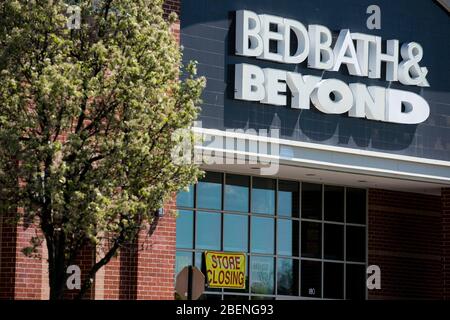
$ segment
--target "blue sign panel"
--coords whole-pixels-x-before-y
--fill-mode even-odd
[[[450,161],[450,44],[450,15],[436,2],[425,0],[413,1],[405,0],[391,1],[351,0],[339,1],[317,0],[229,0],[225,1],[207,0],[183,0],[181,14],[181,42],[184,47],[184,61],[197,60],[199,73],[207,78],[207,86],[203,95],[202,111],[199,119],[203,127],[223,130],[228,129],[279,129],[281,138],[293,140],[396,154]],[[334,44],[343,28],[353,32],[383,37],[382,51],[386,52],[386,40],[397,39],[400,44],[416,42],[423,47],[423,57],[419,65],[428,69],[426,77],[429,87],[405,85],[397,81],[387,82],[384,65],[380,80],[350,75],[346,67],[341,67],[337,72],[308,68],[306,60],[299,64],[289,64],[236,55],[236,14],[237,10],[248,10],[259,14],[267,14],[298,21],[307,27],[316,24],[326,26],[331,30]],[[235,99],[235,65],[246,64],[320,77],[324,79],[338,79],[347,84],[354,83],[413,92],[424,98],[429,105],[430,114],[426,121],[418,124],[401,124],[351,117],[346,114],[327,114],[320,111],[311,103],[310,109],[294,109],[289,105],[279,106]],[[374,11],[367,9],[374,4],[380,8],[379,15],[374,22]]]

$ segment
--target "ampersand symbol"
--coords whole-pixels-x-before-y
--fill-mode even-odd
[[[423,50],[420,44],[413,42],[407,44],[403,44],[401,48],[401,54],[403,61],[399,64],[398,77],[399,81],[403,84],[408,85],[415,85],[423,87],[428,87],[430,86],[426,78],[429,70],[425,67],[420,67],[419,64],[423,57]]]

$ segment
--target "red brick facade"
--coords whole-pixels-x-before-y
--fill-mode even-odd
[[[180,16],[181,4],[181,0],[165,0],[164,3],[163,7],[165,12],[165,14],[170,14],[168,13],[174,12],[179,16]]]
[[[24,255],[22,251],[25,247],[30,247],[30,239],[39,233],[32,224],[21,221],[15,226],[10,219],[14,215],[4,215],[0,219],[0,299],[42,299],[47,297],[48,290],[45,289],[45,284],[49,284],[45,272],[45,267],[46,251],[40,247],[35,254],[35,258],[31,258]]]
[[[168,203],[165,208],[165,212],[171,212],[160,218],[156,228],[144,231],[140,233],[138,243],[129,246],[127,250],[121,250],[119,256],[115,258],[102,270],[96,275],[95,299],[109,299],[132,300],[136,299],[155,300],[161,299],[168,300],[174,298],[175,247],[176,235],[176,225],[175,216],[173,213],[174,203]]]
[[[381,290],[375,290],[369,291],[369,297],[386,299],[395,298],[412,298],[441,299],[443,295],[443,284],[441,245],[442,241],[442,225],[441,200],[439,196],[435,196],[382,190],[369,189],[368,258],[369,265],[374,264],[381,268]]]
[[[15,283],[14,279],[16,264],[16,242],[17,232],[16,227],[5,222],[10,217],[6,214],[0,214],[0,299],[14,298],[14,289]]]
[[[129,246],[125,249],[105,267],[98,272],[90,291],[86,296],[92,299],[119,299],[123,300],[142,299],[173,299],[175,255],[176,224],[174,215],[169,213],[174,207],[174,203],[168,203],[165,209],[166,215],[159,220],[156,229],[152,231],[151,237],[144,230],[139,236],[138,243]],[[41,258],[29,258],[22,253],[22,249],[30,246],[30,239],[36,235],[37,229],[31,224],[27,225],[22,222],[17,225],[5,222],[10,217],[1,213],[0,218],[0,299],[49,299],[47,256],[44,242],[36,254]],[[83,277],[95,261],[95,251],[91,249],[83,249],[76,264],[80,266]],[[180,13],[180,0],[169,0],[164,3],[165,15],[171,12]],[[173,25],[171,29],[179,42],[179,22]],[[78,291],[71,291],[65,293],[65,298],[74,298]]]
[[[166,215],[160,218],[156,227],[149,233],[147,228],[140,233],[138,242],[121,251],[119,255],[97,273],[95,280],[86,298],[91,299],[118,299],[123,300],[146,299],[174,299],[174,277],[175,255],[176,227],[175,217],[173,213],[174,203],[168,203],[165,208]],[[22,249],[30,246],[30,238],[36,235],[36,228],[19,223],[16,227],[10,223],[3,222],[0,226],[0,271],[0,299],[24,299],[31,300],[48,299],[49,293],[45,243],[39,248],[37,253],[40,257],[33,258],[27,257],[22,253]],[[81,267],[82,280],[94,262],[95,256],[94,250],[86,248],[81,252],[80,257],[75,263]],[[78,291],[74,290],[65,292],[65,298],[72,299],[77,295]]]

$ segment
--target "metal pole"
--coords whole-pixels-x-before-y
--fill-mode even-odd
[[[192,286],[193,270],[191,264],[188,268],[188,285],[187,296],[187,300],[192,300]]]

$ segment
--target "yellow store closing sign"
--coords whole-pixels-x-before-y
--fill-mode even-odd
[[[230,253],[207,251],[209,252],[205,252],[205,258],[208,284],[210,288],[226,288],[245,289],[245,276],[246,264],[245,255],[241,253]]]

